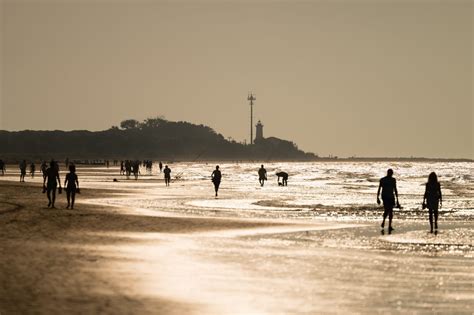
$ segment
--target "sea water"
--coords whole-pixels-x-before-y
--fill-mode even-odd
[[[443,198],[443,206],[440,211],[445,219],[460,218],[472,221],[474,210],[474,163],[376,162],[308,162],[306,163],[264,163],[267,173],[267,180],[262,188],[258,181],[258,163],[221,163],[222,180],[218,198],[214,198],[214,189],[210,177],[215,167],[215,163],[173,163],[168,165],[172,170],[172,181],[170,187],[164,187],[163,176],[155,166],[151,175],[143,170],[138,182],[127,180],[122,176],[104,170],[101,176],[99,170],[94,167],[89,173],[84,169],[81,179],[92,186],[124,189],[143,188],[148,190],[133,200],[133,205],[146,208],[204,215],[223,215],[227,216],[276,218],[287,217],[307,220],[316,217],[330,217],[335,220],[369,219],[378,217],[380,208],[376,203],[376,195],[380,178],[386,175],[386,169],[393,168],[402,209],[395,210],[397,218],[425,218],[427,210],[422,211],[421,206],[426,182],[429,173],[435,170],[441,183]],[[283,171],[289,173],[288,186],[278,186],[276,172]],[[113,184],[112,177],[121,181]],[[130,204],[128,199],[122,201]]]
[[[262,188],[258,181],[259,163],[219,163],[223,176],[218,198],[214,197],[213,186],[210,177],[216,163],[174,163],[169,165],[172,170],[173,180],[169,188],[164,186],[161,176],[156,169],[146,179],[157,183],[143,183],[144,193],[129,199],[108,199],[112,204],[131,205],[153,211],[166,211],[181,215],[266,219],[314,224],[302,230],[288,231],[261,231],[229,237],[225,232],[204,233],[183,239],[170,236],[164,239],[172,244],[163,254],[148,248],[147,252],[156,254],[146,269],[153,268],[153,261],[166,261],[170,268],[160,273],[155,280],[144,280],[142,290],[171,298],[208,306],[217,313],[266,314],[307,313],[395,313],[418,312],[461,313],[471,314],[474,310],[474,254],[474,190],[473,163],[377,162],[309,162],[305,163],[264,163],[268,180]],[[375,201],[380,177],[385,176],[388,168],[393,168],[402,208],[395,210],[395,232],[390,235],[381,233],[380,226],[382,211]],[[437,173],[442,187],[443,205],[440,210],[439,235],[430,234],[427,213],[421,206],[428,174],[433,171]],[[289,173],[288,187],[278,186],[276,174],[279,170]],[[123,187],[136,184],[126,180]]]

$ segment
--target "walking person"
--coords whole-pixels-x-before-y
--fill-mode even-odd
[[[35,168],[35,164],[33,161],[30,165],[30,174],[32,178],[34,178],[35,172],[36,166]]]
[[[159,163],[159,168],[161,174],[163,166],[163,165],[161,161]]]
[[[166,165],[163,171],[164,175],[165,182],[166,186],[169,186],[170,184],[171,177],[170,173],[171,175],[171,169],[167,166],[169,165]]]
[[[67,204],[67,209],[74,209],[75,198],[76,192],[80,194],[78,177],[76,173],[76,168],[74,164],[70,164],[69,166],[69,170],[70,172],[66,175],[65,179],[64,186],[66,190]]]
[[[59,170],[54,161],[50,161],[50,167],[46,171],[44,176],[43,187],[43,191],[47,193],[47,197],[49,202],[47,207],[55,208],[56,190],[59,184],[59,188],[58,193],[61,194],[61,184],[59,174]]]
[[[120,165],[120,175],[126,174],[125,173],[125,169],[124,162],[125,161],[121,160]]]
[[[133,162],[132,166],[132,170],[135,180],[138,180],[140,165],[140,161],[136,160],[137,161]]]
[[[26,160],[22,160],[24,161],[21,161],[19,165],[20,171],[20,182],[25,182],[26,171],[27,165]]]
[[[3,160],[0,160],[0,171],[2,176],[3,176],[6,170],[5,163]]]
[[[263,165],[261,165],[261,167],[258,171],[259,178],[259,182],[262,188],[264,185],[265,180],[267,180],[267,172]]]
[[[440,185],[438,181],[437,175],[435,172],[429,173],[428,182],[426,183],[422,206],[423,209],[428,208],[429,213],[430,233],[433,233],[433,222],[434,224],[435,233],[437,233],[438,227],[438,209],[442,207],[442,195]]]
[[[393,176],[393,170],[388,168],[387,172],[387,176],[380,179],[377,195],[377,202],[380,206],[381,202],[379,196],[382,190],[382,195],[381,193],[384,209],[383,220],[381,226],[383,230],[386,218],[389,217],[389,225],[388,229],[390,234],[394,230],[392,226],[393,213],[393,209],[395,205],[400,208],[398,197],[398,193],[396,185],[396,180]]]
[[[218,192],[221,181],[222,175],[218,165],[217,164],[216,168],[211,175],[211,179],[214,185],[215,191],[215,197],[219,196],[218,195]]]
[[[125,172],[127,180],[129,179],[132,169],[131,161],[130,160],[126,160],[125,163]]]
[[[43,175],[43,177],[45,176],[47,168],[48,168],[47,165],[46,161],[43,161],[41,165],[41,171]]]

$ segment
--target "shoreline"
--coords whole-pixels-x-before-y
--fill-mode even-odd
[[[201,307],[194,305],[182,305],[178,302],[157,298],[145,299],[117,284],[116,275],[108,274],[114,281],[107,279],[98,281],[96,269],[99,262],[106,263],[113,261],[101,247],[114,246],[119,253],[122,246],[141,241],[133,241],[125,235],[186,234],[201,233],[226,230],[232,231],[249,229],[288,226],[288,223],[271,223],[246,219],[204,218],[181,217],[177,216],[165,217],[157,215],[143,214],[134,209],[94,204],[94,199],[103,198],[110,190],[82,188],[74,210],[63,209],[64,195],[57,195],[57,209],[46,209],[46,197],[40,192],[41,186],[35,183],[19,183],[8,181],[0,181],[0,240],[0,250],[2,254],[0,260],[0,310],[1,314],[26,313],[111,313],[118,314],[141,313],[162,313],[178,314],[189,313]],[[125,272],[132,275],[135,271],[131,269]],[[126,260],[137,258],[130,255]],[[155,245],[160,247],[159,240]]]
[[[96,178],[81,185],[75,210],[65,210],[65,195],[59,195],[58,209],[46,209],[46,198],[38,181],[20,183],[0,178],[0,253],[0,312],[5,314],[28,313],[50,314],[54,313],[169,314],[174,315],[189,314],[362,313],[385,312],[468,312],[472,299],[469,294],[474,277],[466,266],[472,259],[474,235],[468,222],[449,220],[440,222],[441,233],[437,236],[427,234],[427,220],[396,219],[394,235],[381,235],[377,222],[369,221],[362,218],[346,221],[327,220],[317,217],[310,221],[284,218],[250,218],[197,215],[167,209],[157,185],[132,181],[111,188],[87,188],[87,186],[100,187],[106,182]],[[131,206],[132,200],[154,189],[157,194],[144,197],[158,200],[157,207],[143,208]],[[124,199],[112,205],[103,202],[108,199]],[[451,276],[442,286],[439,278],[446,274]],[[167,197],[179,200],[184,196],[177,194]],[[390,297],[386,299],[373,299],[374,295]]]

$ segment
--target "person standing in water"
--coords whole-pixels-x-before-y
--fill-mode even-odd
[[[218,195],[218,191],[221,181],[222,175],[218,165],[217,164],[216,168],[211,175],[211,179],[214,185],[215,191],[215,197],[219,196]]]
[[[437,233],[438,225],[437,223],[438,219],[438,209],[442,207],[442,195],[440,185],[436,174],[437,173],[433,172],[429,174],[428,181],[426,184],[425,191],[423,199],[422,207],[424,210],[427,206],[429,213],[430,233],[433,233],[433,215],[434,217],[434,225],[435,233]]]
[[[59,174],[59,170],[54,161],[50,161],[50,166],[46,171],[44,177],[43,186],[43,190],[46,191],[48,200],[49,201],[48,206],[48,207],[55,208],[56,190],[59,183],[59,194],[61,191],[61,184]],[[47,186],[46,184],[47,181]]]
[[[20,162],[19,166],[20,170],[20,182],[25,182],[26,171],[27,165],[26,160],[22,160],[24,161]]]
[[[165,182],[166,186],[169,186],[170,185],[171,175],[170,177],[171,171],[171,169],[167,166],[169,165],[166,165],[163,171],[164,175]]]
[[[263,165],[261,165],[261,167],[258,171],[259,178],[259,182],[262,188],[264,185],[265,180],[267,180],[267,172]]]
[[[67,209],[74,209],[75,198],[76,192],[78,193],[80,192],[79,188],[79,184],[78,177],[76,173],[76,168],[74,164],[70,164],[69,169],[70,173],[67,174],[65,178],[64,186],[66,189],[67,205]]]
[[[386,218],[389,217],[389,233],[394,230],[392,226],[393,213],[393,209],[396,205],[399,209],[400,205],[398,199],[398,193],[396,185],[396,180],[393,176],[393,170],[388,168],[387,176],[380,179],[377,195],[377,202],[380,206],[381,202],[379,198],[380,192],[382,190],[382,195],[381,193],[384,209],[383,220],[381,226],[383,230]]]

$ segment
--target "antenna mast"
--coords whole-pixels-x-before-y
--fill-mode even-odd
[[[247,99],[250,103],[250,144],[253,144],[253,103],[256,99],[256,96],[251,92],[250,92]]]

